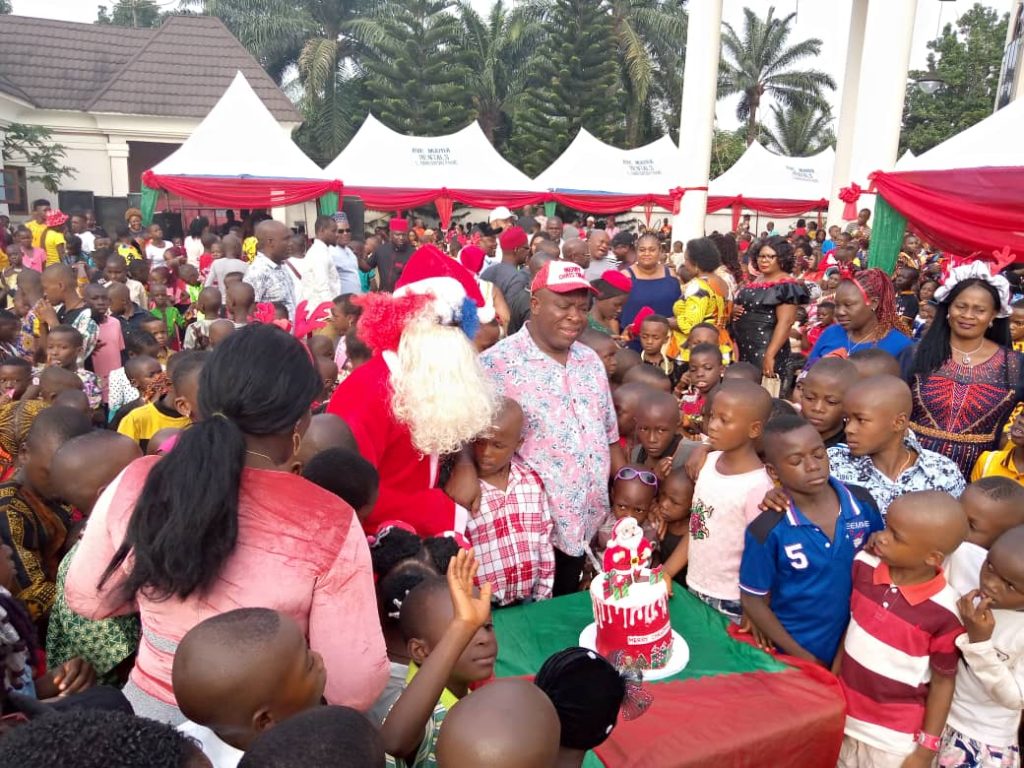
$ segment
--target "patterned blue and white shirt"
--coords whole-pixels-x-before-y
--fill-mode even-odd
[[[869,456],[854,457],[845,443],[828,448],[831,474],[843,482],[860,486],[868,490],[876,502],[884,520],[889,505],[899,496],[912,491],[933,490],[945,491],[958,498],[966,486],[964,478],[956,463],[938,453],[922,448],[913,432],[908,430],[904,439],[904,445],[918,454],[917,460],[894,481],[877,469]]]

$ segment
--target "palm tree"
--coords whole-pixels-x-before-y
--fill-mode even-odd
[[[531,7],[508,9],[502,0],[496,0],[485,18],[475,11],[471,3],[461,0],[459,10],[464,31],[463,48],[472,55],[474,62],[468,86],[481,128],[492,144],[500,148],[509,135],[511,115],[527,94],[527,78],[542,35],[542,29]]]
[[[816,106],[801,106],[786,110],[772,104],[771,109],[774,126],[773,130],[762,125],[762,139],[767,148],[784,156],[797,157],[805,157],[821,151],[826,147],[834,143],[835,137],[832,128],[832,115],[828,109],[822,109]]]
[[[722,37],[723,59],[720,70],[718,94],[720,98],[738,94],[740,99],[736,112],[738,119],[747,123],[746,141],[749,146],[758,136],[758,113],[767,95],[786,108],[825,103],[825,90],[835,90],[836,84],[828,74],[816,69],[793,69],[794,65],[806,58],[820,56],[822,41],[814,37],[792,45],[787,45],[795,12],[781,18],[774,18],[775,7],[770,7],[765,19],[760,19],[750,8],[744,8],[744,28],[742,39],[730,24],[724,24]]]
[[[637,146],[643,142],[643,120],[651,117],[653,97],[658,93],[657,84],[660,79],[671,78],[671,73],[681,68],[686,26],[686,14],[679,0],[605,0],[612,17],[612,26],[620,69],[620,76],[627,100],[625,106],[625,138],[627,147]]]

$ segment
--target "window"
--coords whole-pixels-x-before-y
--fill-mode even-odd
[[[2,180],[2,186],[0,186],[0,203],[7,203],[11,214],[28,214],[26,169],[22,167],[8,165],[3,169]]]

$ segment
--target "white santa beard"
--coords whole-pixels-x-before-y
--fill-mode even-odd
[[[397,371],[392,374],[392,408],[396,419],[409,426],[414,447],[425,455],[454,453],[491,426],[496,408],[496,397],[493,386],[478,362],[475,350],[460,328],[440,325],[429,319],[417,319],[404,330],[399,346]]]

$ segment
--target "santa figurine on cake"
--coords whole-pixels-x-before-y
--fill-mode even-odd
[[[371,293],[352,300],[364,308],[358,323],[358,337],[374,351],[373,358],[346,378],[334,393],[326,411],[340,416],[352,430],[361,454],[379,473],[379,496],[373,512],[363,524],[367,533],[373,533],[382,520],[402,520],[412,525],[421,537],[449,531],[463,532],[470,512],[437,486],[440,456],[455,453],[491,425],[497,402],[494,389],[478,362],[472,341],[479,324],[477,311],[485,302],[471,273],[431,244],[418,249],[407,262],[393,294]]]
[[[631,582],[639,582],[642,570],[649,569],[653,553],[652,545],[645,538],[640,524],[633,517],[625,517],[616,522],[603,559],[603,568],[612,580],[626,574]]]

